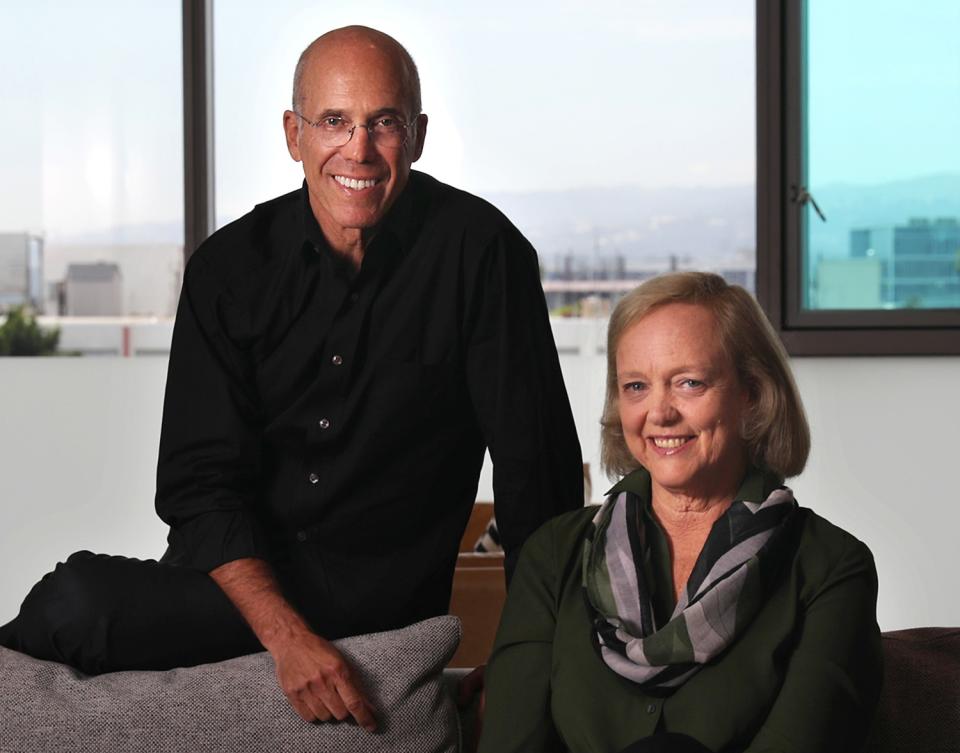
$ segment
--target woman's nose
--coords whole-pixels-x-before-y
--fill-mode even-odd
[[[666,426],[674,423],[679,419],[679,414],[672,393],[667,389],[654,390],[651,396],[651,403],[648,418],[649,421],[657,425]]]

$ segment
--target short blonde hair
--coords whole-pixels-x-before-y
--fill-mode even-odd
[[[608,329],[606,398],[601,423],[601,462],[610,477],[622,476],[638,468],[639,464],[626,445],[619,416],[617,366],[616,359],[619,342],[626,331],[655,309],[671,303],[684,303],[702,306],[713,314],[722,348],[731,359],[741,380],[751,395],[751,407],[741,427],[741,438],[745,441],[752,465],[770,470],[785,478],[797,475],[803,470],[809,453],[810,440],[809,427],[785,350],[757,302],[743,287],[730,285],[719,275],[700,272],[678,272],[653,278],[641,284],[620,301],[611,316]]]

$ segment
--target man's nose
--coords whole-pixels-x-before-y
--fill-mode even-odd
[[[356,124],[352,127],[350,137],[348,141],[341,149],[343,156],[353,161],[360,162],[364,162],[369,161],[376,152],[375,145],[367,126],[364,124]]]

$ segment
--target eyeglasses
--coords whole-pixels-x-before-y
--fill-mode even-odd
[[[408,131],[412,124],[408,124],[393,115],[381,115],[371,122],[354,124],[339,115],[329,115],[313,122],[294,110],[296,116],[315,129],[316,134],[323,146],[333,148],[344,146],[349,142],[358,127],[366,130],[369,137],[376,145],[387,148],[399,148],[405,144]]]

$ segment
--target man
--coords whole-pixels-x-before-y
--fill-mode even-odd
[[[304,720],[352,719],[372,730],[375,715],[347,663],[329,641],[345,635],[394,628],[446,611],[460,535],[473,505],[485,444],[493,457],[496,512],[507,554],[508,576],[523,539],[546,518],[582,504],[581,458],[531,247],[502,215],[480,200],[410,170],[423,148],[427,128],[414,61],[395,40],[370,28],[350,27],[324,34],[303,53],[295,73],[293,109],[283,113],[287,147],[305,171],[304,188],[261,205],[205,242],[188,264],[171,350],[158,469],[157,513],[171,526],[167,555],[158,563],[77,552],[32,590],[15,621],[0,630],[0,643],[39,657],[68,662],[88,672],[187,665],[267,649],[275,659],[279,684]]]

